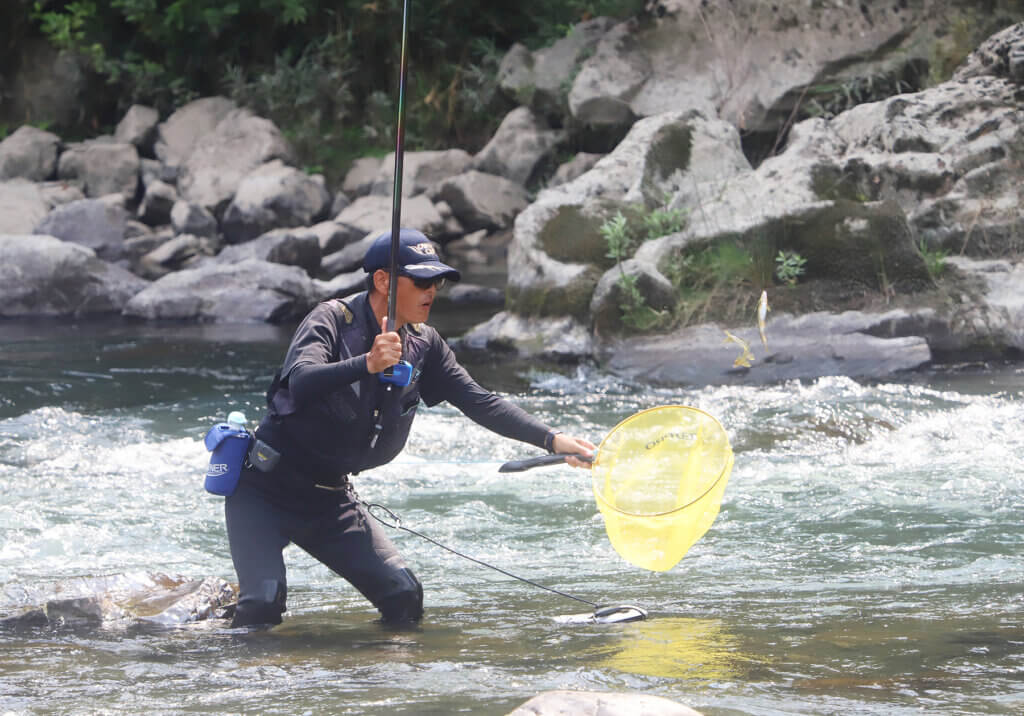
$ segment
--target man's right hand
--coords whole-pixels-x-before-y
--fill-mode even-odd
[[[382,333],[376,336],[370,351],[366,355],[366,363],[368,372],[372,374],[379,373],[398,363],[402,356],[402,345],[401,338],[397,332],[387,332],[387,318],[384,318],[382,324]]]

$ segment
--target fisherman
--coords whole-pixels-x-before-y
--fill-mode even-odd
[[[391,232],[380,235],[365,254],[366,290],[344,300],[327,300],[314,307],[297,328],[281,367],[267,392],[268,412],[259,425],[236,491],[226,499],[225,512],[230,549],[239,582],[239,598],[232,627],[279,624],[286,609],[286,575],[282,549],[293,542],[352,584],[379,610],[384,623],[414,623],[423,615],[423,587],[379,525],[358,500],[349,476],[390,462],[403,449],[420,402],[432,406],[446,400],[471,419],[494,432],[553,452],[590,455],[597,447],[583,438],[569,436],[535,419],[520,408],[476,384],[435,329],[424,325],[438,291],[447,280],[459,281],[460,272],[440,261],[430,240],[417,230],[401,229],[399,240],[395,326],[386,325],[390,275]],[[411,380],[406,387],[388,386],[379,376],[402,360],[411,364]],[[588,467],[587,463],[570,456],[565,461],[575,467]]]

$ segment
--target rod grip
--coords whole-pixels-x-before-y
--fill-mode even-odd
[[[571,455],[585,462],[593,462],[594,457],[585,455],[566,453],[553,453],[535,457],[509,461],[500,466],[499,472],[520,472],[528,470],[535,467],[539,467],[562,463],[565,461],[565,458]]]

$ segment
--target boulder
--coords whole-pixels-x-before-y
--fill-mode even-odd
[[[545,121],[527,107],[518,107],[505,116],[489,143],[475,157],[475,168],[483,172],[500,176],[522,185],[526,185],[551,162],[555,149],[566,137],[565,130],[552,130]]]
[[[595,166],[596,164],[604,155],[597,153],[578,152],[571,160],[560,165],[548,183],[549,188],[570,182],[581,176]]]
[[[215,258],[218,263],[234,263],[253,258],[269,262],[302,267],[308,274],[315,274],[320,267],[322,256],[319,236],[309,228],[296,228],[294,229],[274,229],[250,241],[240,244],[228,246]]]
[[[341,273],[328,280],[313,279],[314,293],[318,301],[327,300],[333,298],[342,298],[365,290],[367,274],[360,268],[346,273]]]
[[[143,222],[151,226],[167,225],[171,220],[171,211],[179,199],[175,187],[160,180],[156,180],[146,185],[144,194],[137,211],[138,218]]]
[[[463,173],[473,165],[473,157],[461,148],[447,150],[407,152],[403,155],[402,190],[402,197],[411,197],[424,192],[437,183],[450,177]],[[394,194],[394,170],[395,156],[392,152],[383,159],[371,188],[373,194],[390,197]]]
[[[70,145],[60,156],[58,164],[58,177],[65,181],[78,183],[87,197],[98,197],[119,192],[129,199],[134,199],[138,191],[140,171],[140,162],[138,152],[133,144],[97,139]]]
[[[0,234],[0,317],[47,316],[79,316],[119,313],[131,297],[145,288],[147,282],[122,268],[98,259],[91,249],[50,236]]]
[[[34,229],[33,233],[48,235],[89,248],[104,260],[115,261],[122,256],[124,238],[127,226],[128,215],[124,208],[115,201],[99,199],[83,199],[58,206],[48,213]]]
[[[429,193],[433,201],[443,201],[448,205],[466,231],[500,229],[510,226],[518,213],[528,205],[528,195],[522,186],[504,178],[472,170],[439,182]]]
[[[209,322],[258,322],[277,323],[300,320],[315,303],[314,283],[301,268],[252,259],[232,264],[207,263],[199,267],[169,274],[151,284],[132,298],[124,308],[124,316],[148,319],[167,319]]]
[[[171,208],[170,217],[170,223],[176,233],[212,238],[217,235],[218,225],[215,217],[207,210],[198,204],[194,204],[178,199]]]
[[[677,112],[638,121],[615,150],[596,163],[593,169],[569,183],[542,191],[536,201],[518,215],[509,253],[508,307],[524,315],[550,315],[562,312],[582,318],[587,316],[596,286],[604,272],[614,270],[600,226],[619,212],[637,222],[647,207],[662,207],[668,201],[675,205],[674,195],[691,196],[696,185],[714,196],[714,188],[751,169],[743,155],[737,131],[729,125],[696,112]],[[661,256],[644,261],[658,267]],[[654,280],[651,285],[663,285],[663,280]]]
[[[944,351],[957,355],[967,354],[988,358],[1003,359],[1024,353],[1024,262],[999,259],[982,260],[956,256],[944,259],[947,265],[967,280],[963,283],[978,288],[957,302],[948,320],[949,338],[937,346],[937,352]]]
[[[237,599],[237,587],[216,576],[197,579],[158,573],[133,573],[94,577],[81,577],[64,580],[49,590],[25,590],[31,603],[0,607],[0,629],[9,631],[45,627],[51,629],[98,627],[121,627],[142,624],[171,627],[209,619],[230,617]]]
[[[607,128],[627,129],[640,115],[633,110],[630,101],[651,77],[653,72],[651,59],[646,51],[639,51],[635,44],[642,41],[634,23],[622,23],[612,28],[601,37],[592,56],[586,60],[573,81],[568,96],[569,111],[574,119],[583,126]]]
[[[57,135],[24,124],[0,142],[0,182],[17,178],[35,182],[47,180],[55,176],[61,141]]]
[[[159,112],[154,108],[141,105],[132,105],[123,117],[116,127],[114,137],[116,142],[133,144],[141,156],[148,157],[154,156],[154,144],[156,137],[159,120]]]
[[[324,257],[321,264],[321,273],[326,276],[331,277],[362,270],[363,260],[368,249],[379,235],[381,231],[374,231],[366,234],[363,238],[349,244],[343,248]]]
[[[345,177],[341,188],[343,193],[351,198],[363,196],[371,192],[376,179],[382,170],[383,160],[376,157],[363,157],[355,160]],[[403,180],[405,173],[403,165]],[[395,158],[392,154],[392,163]]]
[[[915,325],[903,310],[874,315],[851,311],[840,314],[814,313],[796,317],[784,314],[772,318],[766,325],[767,349],[762,345],[755,327],[731,328],[730,332],[748,343],[754,356],[749,368],[734,365],[743,348],[727,340],[723,328],[715,324],[694,325],[660,336],[638,336],[606,342],[599,350],[601,365],[610,372],[626,378],[673,386],[731,384],[765,384],[840,375],[864,379],[881,378],[930,364],[932,356],[927,340],[921,336],[878,337],[873,332],[886,333],[893,324]]]
[[[964,81],[974,77],[991,76],[1008,80],[1017,84],[1024,84],[1024,23],[1018,23],[992,35],[981,44],[954,73],[953,80]]]
[[[21,179],[0,182],[0,234],[31,234],[51,210],[52,206],[41,185]]]
[[[173,167],[179,167],[187,160],[199,140],[215,131],[221,120],[238,108],[233,101],[223,97],[206,97],[192,101],[174,111],[166,120],[158,125],[154,150],[157,158],[164,164]]]
[[[322,175],[309,175],[278,160],[274,160],[253,170],[242,179],[232,200],[224,213],[221,228],[228,243],[238,243],[247,241],[274,228],[307,226],[323,218],[331,202]]]
[[[508,716],[567,716],[571,715],[606,716],[702,716],[699,712],[686,706],[662,697],[646,694],[558,690],[544,692],[535,696],[509,713]]]
[[[354,232],[350,228],[331,220],[326,220],[311,226],[308,230],[317,237],[322,255],[325,255],[337,251],[353,241],[357,240],[363,236]]]
[[[348,228],[357,236],[364,236],[368,233],[377,233],[390,230],[392,222],[393,203],[392,198],[378,195],[368,195],[357,199],[335,216],[334,221]],[[431,238],[446,231],[446,222],[432,202],[427,196],[421,194],[402,201],[402,227],[415,228]]]
[[[219,217],[235,195],[244,179],[274,160],[290,164],[293,160],[293,150],[278,128],[269,120],[252,115],[248,110],[239,109],[228,111],[211,131],[196,138],[189,154],[182,162],[178,185],[181,196],[189,202],[199,204]],[[254,235],[272,227],[268,226]]]
[[[541,116],[560,122],[567,114],[566,89],[572,82],[582,63],[593,51],[598,42],[614,25],[614,21],[603,16],[577,24],[567,34],[548,47],[532,52],[518,42],[507,53],[499,66],[498,80],[501,90],[519,103],[530,107]]]
[[[137,273],[147,279],[153,280],[158,279],[174,271],[178,271],[195,266],[201,258],[212,256],[215,252],[215,248],[207,238],[183,234],[163,240],[139,258],[135,269]]]
[[[457,350],[513,353],[520,357],[552,359],[558,361],[574,361],[593,355],[595,346],[588,328],[571,317],[549,318],[525,318],[509,312],[503,311],[496,314],[484,323],[476,326],[455,343]]]
[[[74,185],[59,181],[53,181],[49,182],[42,182],[35,185],[39,190],[45,201],[51,208],[86,198],[81,189]]]

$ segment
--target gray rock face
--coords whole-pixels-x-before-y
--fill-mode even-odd
[[[61,143],[59,137],[48,132],[26,125],[20,127],[0,142],[0,182],[10,179],[19,178],[35,182],[40,182],[51,178],[56,174],[58,154]]]
[[[807,4],[751,3],[738,5],[728,0],[662,0],[660,17],[632,28],[623,23],[602,35],[593,54],[584,60],[568,94],[574,119],[613,122],[627,116],[648,117],[668,112],[695,109],[710,117],[719,117],[745,131],[773,131],[784,124],[796,105],[806,100],[806,89],[825,79],[890,76],[908,63],[927,60],[928,42],[948,10],[940,3],[913,3],[884,8],[854,3]]]
[[[1024,84],[1024,23],[1011,26],[994,35],[981,44],[955,72],[953,80],[964,81],[973,77],[990,76],[1006,79],[1018,84]]]
[[[566,87],[572,80],[580,65],[593,50],[597,43],[614,24],[611,19],[602,17],[577,24],[571,32],[548,47],[532,52],[520,44],[514,45],[502,60],[498,74],[499,85],[506,94],[532,109],[542,116],[563,117],[566,113]]]
[[[43,316],[81,316],[120,313],[128,300],[147,285],[144,280],[117,266],[97,259],[93,250],[49,236],[35,235],[0,235],[0,317]]]

